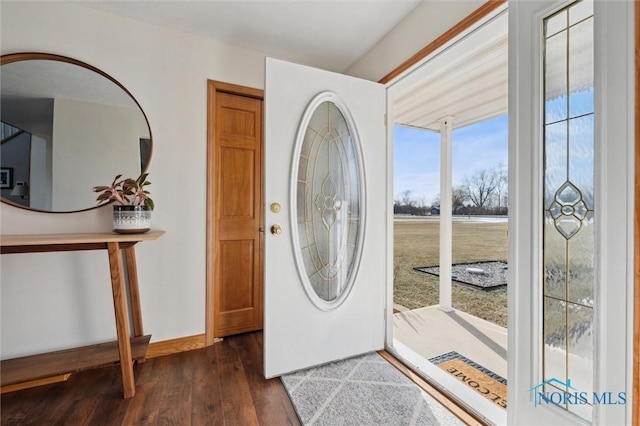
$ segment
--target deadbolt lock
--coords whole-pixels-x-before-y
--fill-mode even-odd
[[[279,213],[281,209],[281,207],[279,203],[272,203],[270,206],[270,210],[274,213]]]
[[[271,233],[274,235],[279,235],[283,233],[281,226],[276,224],[271,227]]]

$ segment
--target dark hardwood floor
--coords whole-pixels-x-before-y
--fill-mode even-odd
[[[2,425],[135,425],[143,424],[158,425],[300,425],[299,421],[280,379],[265,380],[262,374],[262,332],[227,337],[221,342],[207,348],[151,359],[135,367],[136,381],[136,396],[127,400],[122,399],[119,365],[75,374],[65,382],[9,393],[2,395],[0,408]]]

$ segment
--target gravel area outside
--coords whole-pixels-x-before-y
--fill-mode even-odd
[[[507,285],[507,277],[508,267],[506,263],[498,261],[485,261],[481,262],[461,263],[452,265],[452,280],[457,282],[474,286],[485,290],[489,290],[502,287]],[[428,267],[415,267],[414,270],[437,276],[440,274],[439,265]]]

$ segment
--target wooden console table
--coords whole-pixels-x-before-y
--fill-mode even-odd
[[[135,382],[133,370],[133,360],[143,361],[151,335],[144,336],[139,294],[136,261],[134,246],[137,242],[154,240],[160,237],[165,231],[153,230],[143,234],[87,233],[23,235],[0,235],[0,254],[7,254],[89,250],[107,250],[109,262],[117,336],[117,341],[101,344],[1,361],[0,367],[2,371],[1,384],[3,386],[79,371],[120,362],[124,397],[129,398],[135,395]],[[122,249],[126,263],[130,304],[133,326],[133,338],[130,335],[123,260]]]

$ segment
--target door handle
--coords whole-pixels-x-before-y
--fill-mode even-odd
[[[276,225],[271,226],[271,233],[274,235],[278,235],[282,234],[282,229],[280,225],[274,224]]]

